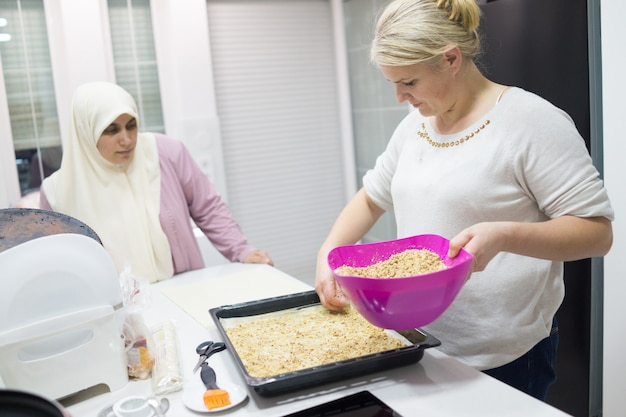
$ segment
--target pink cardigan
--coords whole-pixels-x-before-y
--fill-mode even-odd
[[[241,261],[256,248],[248,244],[238,224],[234,219],[228,207],[211,183],[197,165],[182,142],[161,134],[155,134],[160,161],[161,183],[160,223],[168,239],[170,245],[175,274],[204,267],[204,262],[195,237],[193,233],[191,219],[200,228],[220,253],[232,262]],[[45,194],[41,188],[40,199],[40,208],[52,210]]]

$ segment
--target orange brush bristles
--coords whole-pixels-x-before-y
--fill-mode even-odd
[[[204,392],[203,397],[204,403],[207,409],[211,410],[217,408],[223,407],[231,404],[229,394],[226,390],[220,389],[215,389],[213,390],[208,390]]]

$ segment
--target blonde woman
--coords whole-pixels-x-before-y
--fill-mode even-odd
[[[386,6],[379,18],[371,48],[371,59],[394,88],[398,102],[407,102],[415,109],[397,127],[386,149],[363,179],[363,187],[341,212],[319,252],[315,287],[325,307],[338,310],[347,304],[326,263],[327,253],[336,246],[358,242],[386,210],[394,211],[399,237],[435,232],[451,239],[450,256],[455,256],[462,247],[474,255],[473,273],[450,308],[425,329],[442,341],[441,350],[464,363],[489,374],[544,401],[549,385],[555,380],[554,365],[558,336],[554,316],[564,297],[563,262],[606,255],[612,244],[612,221],[614,214],[606,191],[571,117],[545,100],[519,88],[497,84],[484,76],[474,63],[482,50],[478,33],[480,10],[474,0],[396,0]]]

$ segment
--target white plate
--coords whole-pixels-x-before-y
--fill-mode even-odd
[[[189,409],[200,412],[211,413],[220,412],[231,408],[243,402],[248,396],[246,388],[236,384],[228,382],[221,383],[218,376],[217,386],[222,389],[228,391],[231,403],[229,405],[209,410],[205,405],[203,399],[203,395],[206,390],[206,388],[201,380],[198,372],[192,379],[186,379],[183,388],[183,402]]]
[[[117,414],[114,413],[112,404],[98,413],[98,417],[117,417]],[[155,417],[153,410],[149,416],[150,417]]]

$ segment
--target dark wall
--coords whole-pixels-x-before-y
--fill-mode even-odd
[[[574,120],[578,129],[590,148],[590,119],[587,14],[586,0],[497,0],[480,2],[483,15],[481,31],[483,37],[484,55],[479,63],[485,75],[496,82],[518,86],[542,96],[567,112]],[[591,260],[566,263],[565,273],[566,297],[557,314],[560,334],[560,342],[556,366],[558,379],[549,392],[547,402],[564,411],[575,416],[589,416],[589,385],[591,290]]]
[[[588,142],[590,133],[589,75],[587,35],[587,9],[586,0],[496,0],[481,6],[483,16],[481,26],[484,53],[480,63],[486,75],[492,80],[522,87],[540,95],[564,110],[573,118],[581,134]]]

